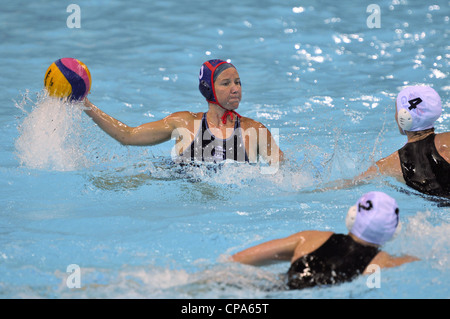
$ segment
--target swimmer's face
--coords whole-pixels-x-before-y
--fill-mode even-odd
[[[241,98],[241,84],[238,72],[235,68],[228,68],[219,75],[214,83],[216,96],[218,103],[227,109],[232,110],[237,109],[239,105]]]

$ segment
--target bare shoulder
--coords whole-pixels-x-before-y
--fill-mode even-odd
[[[296,237],[297,243],[297,247],[294,252],[293,261],[305,255],[310,253],[318,248],[324,244],[334,233],[330,231],[321,231],[312,230],[308,231],[304,231],[291,235]]]
[[[450,132],[445,132],[447,133],[442,133],[436,134],[435,140],[435,144],[438,151],[441,156],[448,162],[450,162]]]
[[[334,232],[330,231],[310,230],[306,230],[308,231],[303,231],[300,233],[297,234],[302,234],[302,238],[303,237],[307,239],[322,239],[326,238],[327,240],[332,234],[333,236]]]
[[[398,150],[390,155],[376,162],[377,165],[380,173],[382,174],[389,175],[401,180],[403,178],[399,154]]]
[[[450,132],[443,132],[445,133],[440,133],[436,134],[436,139],[442,139],[448,142],[450,142]]]
[[[302,239],[302,241],[319,238],[327,238],[329,237],[334,233],[330,231],[309,230],[306,230],[291,235],[288,237],[293,238],[298,238]]]
[[[167,116],[166,118],[178,119],[193,120],[197,119],[201,119],[203,115],[203,112],[193,113],[195,112],[185,111],[178,111],[180,112],[175,112]]]
[[[263,124],[253,119],[246,117],[241,117],[240,119],[241,125],[244,129],[253,128],[257,129],[262,128],[266,128]]]
[[[387,170],[391,169],[393,166],[398,166],[395,164],[400,164],[400,160],[399,156],[398,151],[395,151],[395,152],[384,158],[383,158],[376,162],[377,166],[379,167],[380,171]]]
[[[196,113],[188,111],[178,111],[180,112],[175,112],[169,115],[162,120],[167,124],[167,125],[172,127],[173,128],[187,128],[191,127],[196,120],[201,120],[203,113],[203,112]]]

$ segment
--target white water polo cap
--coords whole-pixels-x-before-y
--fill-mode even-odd
[[[350,232],[359,238],[367,242],[378,245],[382,245],[387,241],[391,239],[400,231],[399,214],[399,209],[395,199],[382,192],[375,191],[366,193],[358,200],[356,204],[349,209],[346,219],[346,226]]]
[[[442,110],[442,103],[439,94],[432,88],[428,86],[410,86],[401,90],[396,99],[397,117],[400,128],[406,131],[419,131],[433,128],[436,120],[441,116]]]

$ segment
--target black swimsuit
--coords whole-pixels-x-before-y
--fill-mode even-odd
[[[421,140],[407,144],[398,151],[403,175],[405,181],[407,185],[425,194],[439,196],[450,197],[450,165],[438,152],[434,142],[436,134],[432,134]]]
[[[198,131],[192,143],[183,153],[177,161],[185,163],[198,161],[212,163],[219,163],[227,160],[231,160],[239,162],[250,162],[244,145],[244,141],[239,117],[236,118],[233,134],[228,139],[221,139],[216,137],[210,132],[206,118],[206,114],[204,112],[201,123],[201,127]]]
[[[355,277],[362,274],[371,261],[380,251],[377,247],[362,245],[353,240],[349,235],[338,234],[334,234],[320,247],[311,253],[301,257],[294,262],[292,264],[288,271],[288,287],[291,289],[300,289],[322,285],[329,285],[352,280]]]

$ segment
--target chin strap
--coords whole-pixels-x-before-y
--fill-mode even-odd
[[[217,102],[208,100],[209,103],[212,103],[217,105],[223,109],[225,110],[225,112],[221,118],[223,124],[226,124],[228,116],[230,116],[231,120],[233,120],[235,115],[238,117],[236,118],[241,118],[241,114],[240,116],[236,111],[232,110],[229,110],[225,108]]]
[[[226,110],[223,116],[221,117],[223,125],[224,124],[226,124],[227,120],[227,118],[229,115],[232,121],[234,117],[233,114],[234,114],[239,118],[241,118],[241,114],[240,116],[237,112],[229,110]]]

